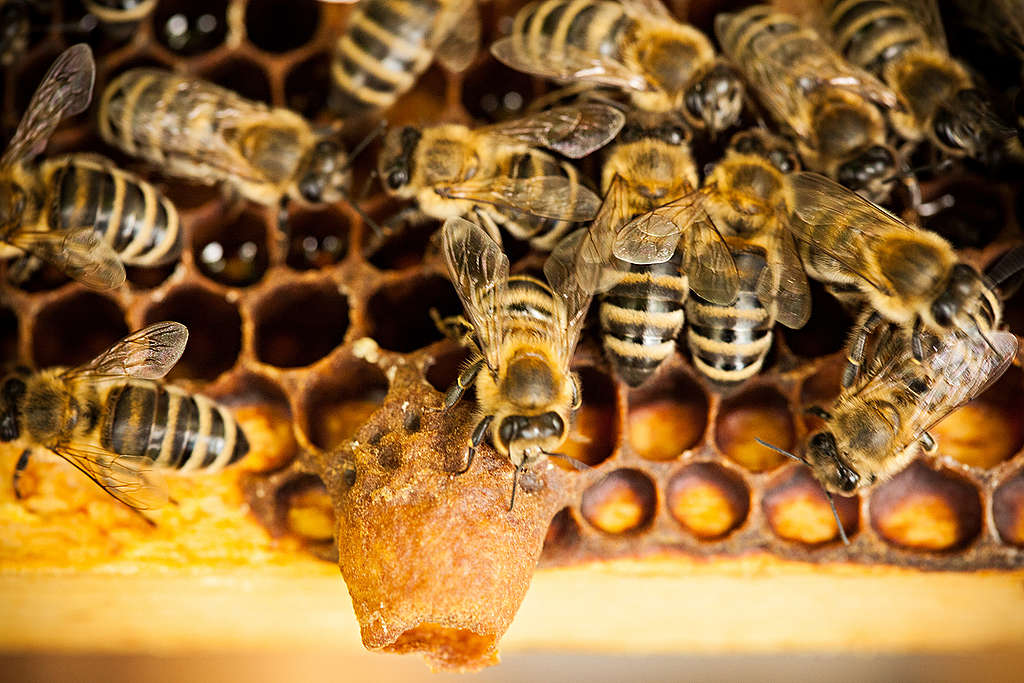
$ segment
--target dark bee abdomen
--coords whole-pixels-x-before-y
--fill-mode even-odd
[[[620,55],[619,44],[632,22],[620,4],[612,2],[577,2],[573,0],[547,0],[526,7],[517,14],[512,34],[525,42],[527,50],[544,58],[549,58],[548,49],[556,54],[568,45],[586,52],[595,53],[614,58]]]
[[[688,281],[679,273],[681,258],[678,252],[668,262],[651,265],[631,265],[629,271],[616,285],[603,295],[599,310],[605,351],[620,378],[631,386],[639,386],[674,352],[676,338],[684,322],[683,304],[688,293]]]
[[[87,155],[76,155],[46,162],[43,173],[52,192],[47,224],[54,230],[65,231],[91,225],[116,252],[123,264],[136,266],[156,266],[175,260],[180,254],[182,247],[182,233],[177,212],[172,203],[153,186],[133,175],[117,168],[107,160]]]
[[[190,394],[170,385],[145,381],[128,381],[108,392],[100,434],[101,445],[115,453],[147,458],[159,466],[187,471],[198,469],[217,470],[242,458],[250,450],[247,439],[231,415],[206,397]]]
[[[853,64],[878,73],[888,63],[898,58],[909,48],[929,40],[914,17],[906,9],[886,0],[827,0],[825,7],[830,27],[838,42],[837,49]]]
[[[344,32],[336,44],[332,65],[332,75],[340,94],[337,110],[344,115],[390,106],[398,96],[410,89],[418,76],[428,67],[433,57],[432,43],[435,39],[436,19],[443,6],[438,0],[364,0],[353,9]]]
[[[505,329],[516,328],[545,330],[555,323],[555,311],[554,296],[548,285],[532,277],[523,275],[514,275],[509,278],[507,292],[505,296],[503,311]]]
[[[504,226],[513,237],[520,240],[529,240],[534,248],[549,252],[574,224],[567,221],[541,217],[508,207],[487,207],[483,209],[496,214],[495,219]],[[574,189],[569,202],[575,202],[580,180],[577,170],[571,164],[561,163],[553,157],[541,151],[531,149],[526,152],[513,154],[499,163],[499,175],[520,179],[549,176],[566,176],[571,182]]]
[[[771,345],[773,319],[757,298],[757,282],[766,263],[763,249],[752,248],[732,251],[740,279],[738,300],[731,305],[725,306],[712,303],[693,293],[684,305],[688,319],[687,340],[695,367],[707,378],[717,383],[730,384],[745,380],[760,371],[765,357]]]
[[[727,20],[721,16],[722,26],[717,28],[724,51],[738,61],[755,60],[770,57],[776,62],[789,68],[795,68],[807,57],[812,57],[821,51],[815,36],[805,31],[791,16],[778,13],[768,6],[750,7]]]

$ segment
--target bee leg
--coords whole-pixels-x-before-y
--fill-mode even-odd
[[[850,341],[846,367],[843,372],[842,379],[842,386],[846,388],[852,385],[858,375],[864,359],[866,345],[868,338],[875,330],[882,321],[881,315],[876,311],[871,311],[865,318],[862,313],[862,319],[856,326]]]
[[[462,371],[453,384],[446,393],[444,403],[444,409],[447,410],[459,402],[467,389],[471,386],[484,363],[483,358],[471,364]]]
[[[924,357],[924,352],[922,338],[922,322],[920,318],[916,318],[910,338],[913,359],[919,363],[923,361]]]
[[[479,207],[475,207],[474,212],[478,221],[487,231],[489,235],[497,245],[502,245],[502,241],[499,227],[492,216],[488,212],[482,211]]]
[[[430,316],[438,330],[447,338],[465,345],[467,338],[472,336],[473,332],[473,326],[461,315],[450,316],[442,318],[436,308],[432,307],[429,311]]]
[[[831,419],[831,415],[828,411],[823,408],[819,406],[815,405],[816,406],[811,406],[806,409],[805,413],[815,416],[827,421]]]
[[[22,473],[27,467],[31,453],[30,449],[25,449],[21,454],[15,466],[12,478],[12,483],[14,495],[17,500],[21,500],[22,496],[20,491],[19,484]]]
[[[8,268],[8,279],[14,284],[19,285],[25,283],[42,265],[42,261],[37,257],[31,254],[24,254],[13,261]]]
[[[919,440],[925,453],[929,455],[934,455],[937,450],[937,444],[934,438],[930,433],[926,431],[919,437]]]
[[[471,436],[470,446],[467,451],[467,458],[465,468],[455,473],[460,475],[466,473],[470,468],[474,459],[476,450],[482,442],[493,419],[493,415],[489,415],[482,418],[475,427]]]
[[[513,511],[518,485],[519,476],[523,466],[515,467],[514,474],[512,491],[511,495],[510,504],[508,511],[511,512]]]

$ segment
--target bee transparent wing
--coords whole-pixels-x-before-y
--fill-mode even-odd
[[[123,264],[113,250],[91,226],[68,232],[24,231],[16,233],[9,238],[9,243],[53,265],[72,278],[92,288],[107,289],[118,287],[125,282],[126,276]]]
[[[534,146],[546,147],[571,158],[582,158],[603,147],[617,135],[626,120],[624,114],[612,106],[594,102],[558,107],[510,121],[489,126],[482,129],[490,134],[512,139]]]
[[[923,362],[925,369],[931,380],[927,389],[920,393],[908,423],[915,428],[907,441],[908,444],[917,439],[928,429],[957,408],[967,403],[979,395],[1000,378],[1016,356],[1018,345],[1017,337],[1009,333],[996,332],[988,335],[987,340],[960,333],[949,334],[942,338],[933,353],[927,354]]]
[[[608,290],[621,280],[626,271],[625,264],[614,256],[612,249],[618,232],[629,211],[629,187],[620,175],[615,175],[604,198],[600,210],[583,237],[577,256],[581,282],[586,283],[592,293]]]
[[[739,291],[739,276],[730,250],[708,214],[701,213],[686,233],[688,237],[683,249],[683,269],[687,276],[690,289],[712,303],[723,305],[728,305],[736,301]]]
[[[589,231],[581,228],[564,237],[554,249],[544,265],[544,273],[561,309],[561,319],[553,345],[558,349],[561,368],[567,371],[583,326],[583,321],[594,291],[601,276],[601,270],[592,266],[579,255]]]
[[[794,245],[792,236],[787,233],[778,233],[773,235],[767,254],[767,266],[762,272],[757,284],[757,295],[760,302],[774,312],[776,321],[792,329],[798,329],[804,326],[810,317],[811,309],[811,300],[809,286],[805,272]]]
[[[64,377],[96,376],[111,377],[130,377],[153,380],[161,378],[167,374],[179,360],[185,349],[188,338],[188,330],[185,325],[174,321],[165,321],[152,324],[123,338],[86,365],[70,370]]]
[[[676,20],[666,6],[659,0],[623,0],[622,3],[627,9],[637,13],[646,14],[656,18],[663,19]]]
[[[463,305],[465,313],[473,327],[480,349],[491,371],[498,371],[502,342],[501,328],[502,308],[508,283],[509,259],[482,227],[462,218],[449,218],[442,228],[442,249],[453,285]]]
[[[0,168],[6,168],[41,153],[45,147],[48,139],[62,120],[86,110],[91,100],[95,73],[95,65],[91,50],[87,44],[76,44],[61,53],[53,63],[36,90],[6,150],[0,160]]]
[[[556,49],[548,37],[531,35],[527,38],[520,36],[510,36],[497,40],[491,47],[491,52],[496,59],[516,70],[554,80],[568,82],[582,81],[621,89],[640,92],[652,90],[652,86],[642,74],[635,73],[622,63],[595,52],[587,52],[570,45],[561,45]]]
[[[590,190],[564,176],[540,176],[529,178],[493,178],[458,186],[438,189],[442,197],[462,199],[512,208],[541,217],[580,223],[594,218],[600,206],[600,199]]]
[[[435,56],[449,71],[462,72],[471,64],[479,49],[481,41],[481,22],[477,0],[459,0],[441,12],[437,34],[442,39],[435,49]]]
[[[169,496],[162,477],[152,466],[152,461],[146,458],[120,455],[91,444],[72,442],[55,447],[53,451],[76,467],[114,498],[128,506],[138,510],[147,510],[161,507],[168,502]]]
[[[645,265],[664,262],[671,258],[675,251],[682,234],[697,218],[705,213],[704,208],[708,195],[700,189],[686,195],[631,220],[619,230],[613,245],[613,252],[616,257],[630,263]]]

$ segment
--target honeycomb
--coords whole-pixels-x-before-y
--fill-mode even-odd
[[[694,372],[682,346],[657,374],[637,390],[616,381],[602,357],[593,319],[573,362],[582,377],[583,400],[566,453],[590,466],[585,472],[556,464],[525,475],[515,511],[506,514],[512,468],[485,445],[468,474],[455,476],[471,428],[471,398],[449,413],[437,411],[467,352],[441,336],[429,315],[430,308],[444,315],[460,312],[432,238],[436,222],[377,237],[358,212],[344,204],[314,210],[293,206],[286,239],[277,227],[276,211],[239,202],[216,189],[163,178],[105,145],[97,135],[92,111],[64,123],[49,143],[48,153],[97,151],[160,185],[179,207],[187,237],[180,263],[162,268],[129,268],[127,287],[115,292],[92,292],[46,267],[18,287],[0,273],[0,353],[4,361],[46,366],[81,364],[131,330],[168,318],[186,323],[191,333],[187,352],[169,377],[191,390],[200,390],[233,408],[254,447],[239,470],[224,474],[225,487],[180,484],[172,492],[182,501],[205,494],[223,496],[232,514],[255,516],[266,529],[342,569],[363,629],[364,644],[395,651],[427,651],[441,667],[477,667],[494,659],[494,645],[515,614],[538,558],[542,568],[667,553],[711,558],[763,553],[810,563],[886,565],[953,572],[1024,567],[1024,373],[1017,364],[979,398],[936,426],[940,454],[922,459],[870,493],[836,502],[850,545],[844,546],[823,492],[806,469],[758,445],[756,436],[786,449],[795,449],[813,425],[803,409],[838,394],[842,348],[852,317],[819,287],[814,285],[814,314],[805,329],[778,329],[764,373],[741,386],[722,391]],[[96,93],[117,74],[140,64],[177,69],[330,123],[329,50],[351,7],[301,0],[162,0],[149,20],[119,35],[101,27],[86,35],[98,61]],[[391,124],[514,117],[546,85],[498,65],[485,52],[461,75],[446,72],[435,64],[385,116]],[[1018,182],[995,183],[961,168],[928,185],[926,199],[952,195],[957,201],[927,220],[978,266],[988,264],[1020,239]],[[56,478],[57,464],[35,461],[25,474],[26,507],[36,515],[80,519],[98,532],[81,532],[82,546],[118,541],[107,532],[119,523],[133,527],[135,536],[162,532],[142,528],[74,472]],[[33,33],[32,45],[17,67],[4,72],[1,123],[9,134],[35,86],[59,51],[82,37],[53,30]],[[367,182],[376,147],[358,158],[353,188],[369,188],[359,205],[379,223],[403,208]],[[485,41],[492,41],[524,2],[495,0],[484,5]],[[77,0],[55,2],[53,26],[75,23],[86,13]],[[1014,294],[1005,311],[1011,332],[1024,335],[1024,293]],[[690,18],[709,29],[715,3],[689,3]],[[360,141],[374,121],[347,121],[343,133],[350,144]],[[40,528],[4,509],[4,534]],[[539,265],[538,256],[511,245],[515,271]],[[31,558],[38,547],[3,545],[3,557]],[[4,473],[11,471],[17,453],[4,451]]]

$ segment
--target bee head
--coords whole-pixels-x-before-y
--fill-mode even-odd
[[[298,185],[298,189],[302,199],[310,203],[333,203],[346,198],[350,177],[350,167],[347,154],[342,145],[337,140],[325,139],[317,143],[304,161]]]
[[[8,442],[17,439],[20,435],[21,401],[26,389],[24,380],[16,376],[12,376],[5,379],[0,388],[0,442]]]
[[[617,137],[618,142],[625,143],[637,142],[643,140],[657,140],[673,146],[678,146],[687,143],[692,137],[692,132],[685,123],[681,116],[673,114],[652,114],[647,112],[637,111],[630,115]]]
[[[563,443],[566,431],[564,419],[556,412],[550,411],[541,414],[529,416],[519,415],[509,415],[503,418],[499,424],[497,432],[500,448],[508,453],[510,459],[516,467],[530,464]]]
[[[712,134],[723,131],[736,123],[742,112],[744,97],[744,88],[742,80],[733,68],[721,62],[717,62],[703,76],[689,87],[684,98],[686,108],[689,114],[701,122]]]
[[[1002,122],[979,91],[971,89],[958,92],[955,96],[940,106],[933,119],[933,132],[938,142],[949,153],[955,155],[965,155],[987,162],[995,161],[989,157],[1000,153],[1015,132]]]
[[[871,147],[858,156],[848,161],[839,167],[836,179],[843,185],[853,190],[865,190],[875,195],[875,186],[880,182],[892,176],[896,165],[895,159],[891,151],[883,146],[877,145]]]
[[[830,431],[822,431],[816,433],[810,438],[806,452],[806,459],[826,489],[832,493],[847,494],[854,492],[860,484],[860,476],[855,470],[845,463],[840,454],[834,434]]]
[[[794,150],[784,140],[759,129],[741,131],[733,136],[729,144],[729,149],[739,154],[756,156],[766,159],[780,172],[786,174],[800,170],[800,162]]]
[[[391,130],[385,138],[384,148],[378,159],[378,171],[388,192],[398,192],[410,182],[414,156],[422,134],[419,130],[411,126],[407,126]]]
[[[980,274],[973,267],[960,262],[953,267],[947,284],[939,296],[934,299],[930,308],[930,312],[936,324],[942,328],[961,327],[974,327],[978,318],[974,313],[981,313],[980,317],[987,327],[995,323],[994,314],[986,300],[985,291],[987,284]]]

